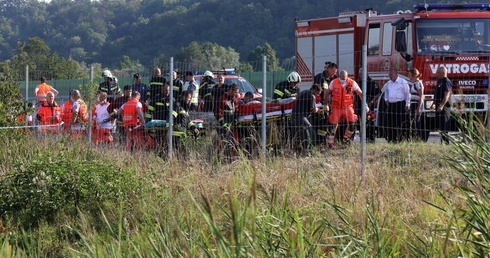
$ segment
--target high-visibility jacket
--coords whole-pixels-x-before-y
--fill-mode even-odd
[[[149,120],[155,119],[160,120],[169,120],[170,102],[170,100],[168,97],[153,99],[149,102],[148,111],[145,115],[145,118]],[[178,111],[178,106],[175,100],[173,101],[173,110],[172,114],[175,120],[176,117],[177,119]]]
[[[331,107],[334,108],[343,109],[351,107],[353,107],[353,91],[354,83],[355,83],[352,79],[348,78],[346,80],[346,84],[343,88],[339,78],[332,80],[332,87],[331,92],[332,96]]]
[[[287,98],[295,97],[299,94],[300,90],[298,87],[291,88],[289,85],[289,82],[285,81],[282,81],[275,86],[273,98],[279,100]]]
[[[137,106],[139,102],[136,98],[132,98],[122,106],[123,122],[124,126],[133,126],[138,125],[138,117]]]
[[[52,106],[46,102],[44,102],[39,108],[37,115],[39,122],[41,126],[39,130],[41,131],[39,132],[46,132],[59,133],[59,126],[55,126],[58,125],[62,120],[62,109],[55,101]]]
[[[65,130],[69,127],[73,117],[73,103],[70,99],[63,104],[62,109],[62,120],[65,124],[63,125]],[[77,116],[78,116],[75,122],[75,124],[86,124],[88,121],[89,114],[88,113],[88,108],[84,101],[80,99],[76,101],[78,102],[80,107],[79,108]]]
[[[149,90],[147,92],[146,100],[153,98],[160,92],[160,88],[164,86],[165,85],[167,81],[165,77],[152,77],[148,86],[149,86]]]
[[[52,87],[48,84],[45,83],[41,83],[37,85],[36,90],[36,95],[37,101],[42,102],[42,101],[46,101],[46,94],[51,91],[52,91]]]
[[[64,127],[65,130],[67,130],[69,126],[73,116],[72,110],[73,106],[73,104],[71,100],[65,101],[62,107],[62,120],[64,123],[63,127]]]
[[[117,96],[121,95],[121,89],[118,83],[117,83],[113,80],[109,81],[111,82],[105,81],[99,84],[99,88],[98,89],[99,91],[107,93],[108,97],[107,96],[107,100],[110,104]]]

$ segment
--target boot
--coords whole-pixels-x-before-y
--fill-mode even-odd
[[[347,128],[345,131],[343,142],[345,143],[349,143],[351,142],[351,138],[353,134],[353,132],[348,130]]]
[[[327,143],[328,147],[332,148],[334,145],[335,139],[333,135],[328,135],[327,138]]]

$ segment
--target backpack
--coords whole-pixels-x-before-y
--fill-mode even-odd
[[[88,112],[88,108],[84,101],[80,99],[78,101],[80,105],[79,112],[78,111],[78,116],[77,120],[82,123],[87,123],[88,121],[89,116]]]

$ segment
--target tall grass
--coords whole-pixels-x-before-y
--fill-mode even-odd
[[[58,157],[62,154],[69,160],[97,164],[101,161],[116,175],[123,169],[136,176],[125,178],[133,185],[143,185],[136,195],[116,195],[89,209],[79,204],[75,213],[57,210],[50,220],[40,219],[36,226],[24,227],[5,216],[0,219],[0,256],[5,257],[326,257],[421,257],[489,256],[488,215],[488,147],[482,134],[466,130],[464,138],[453,138],[451,145],[438,145],[419,143],[382,144],[368,145],[366,172],[361,178],[360,149],[356,143],[345,149],[332,150],[327,153],[314,152],[310,157],[299,157],[288,155],[271,157],[266,160],[248,160],[243,156],[239,162],[223,163],[212,160],[209,147],[193,141],[188,143],[187,154],[167,161],[150,153],[132,153],[106,148],[89,148],[81,144],[73,144],[63,139],[38,143],[30,139],[6,143],[16,149],[0,151],[0,156],[11,159],[0,166],[2,173],[12,173],[21,166],[29,168],[31,161],[47,155]]]

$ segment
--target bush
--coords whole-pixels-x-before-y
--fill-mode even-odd
[[[79,210],[97,212],[106,204],[123,201],[131,202],[134,196],[138,195],[141,188],[132,171],[113,167],[102,159],[89,158],[93,155],[66,156],[60,153],[56,158],[45,154],[39,154],[28,164],[16,164],[11,171],[5,174],[0,181],[0,216],[5,219],[9,219],[21,226],[28,227],[36,225],[45,218],[48,222],[53,219],[57,213],[62,212],[70,216],[76,216]]]

